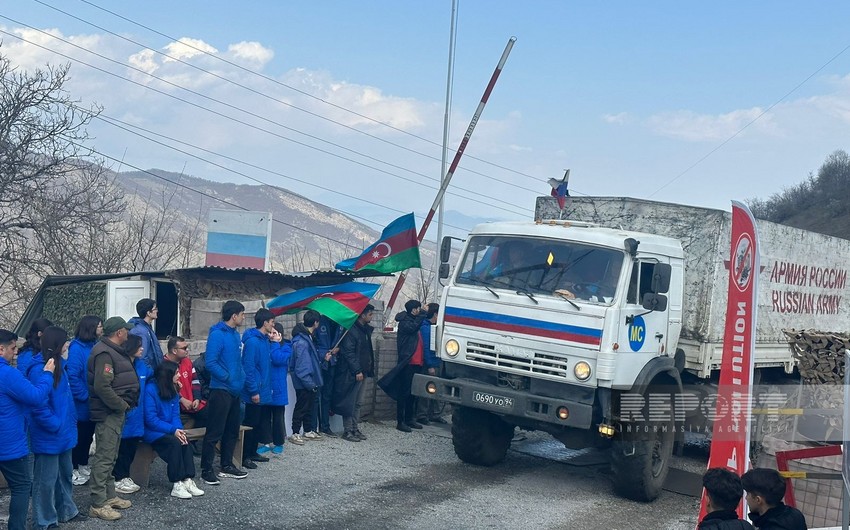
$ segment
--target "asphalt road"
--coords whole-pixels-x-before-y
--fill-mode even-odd
[[[586,529],[694,529],[698,506],[695,498],[666,491],[653,503],[643,504],[622,499],[613,495],[607,466],[598,454],[583,452],[571,453],[545,435],[530,432],[527,440],[515,443],[503,464],[492,468],[479,468],[462,463],[455,457],[447,428],[433,427],[407,434],[396,431],[393,423],[363,424],[362,429],[369,439],[359,444],[332,438],[298,447],[287,444],[284,454],[262,465],[243,480],[223,479],[220,486],[199,485],[207,495],[190,500],[171,498],[163,461],[155,462],[149,487],[127,497],[134,503],[121,520],[113,523],[97,520],[61,526],[67,530],[176,528],[191,529],[269,529],[426,528],[430,529],[487,528]],[[87,512],[89,502],[87,485],[74,488],[79,507]],[[695,457],[684,465],[704,469],[705,461]],[[7,491],[2,497],[8,507]]]

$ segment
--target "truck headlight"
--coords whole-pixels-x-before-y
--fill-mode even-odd
[[[445,350],[447,355],[451,357],[455,357],[459,351],[459,344],[457,340],[453,339],[448,339],[445,345]]]
[[[590,377],[591,373],[591,369],[590,364],[584,361],[579,361],[574,367],[574,374],[577,379],[581,381],[585,381]]]

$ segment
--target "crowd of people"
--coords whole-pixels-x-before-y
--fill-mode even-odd
[[[117,315],[106,320],[90,315],[80,318],[73,336],[44,318],[34,321],[19,352],[17,334],[0,329],[0,434],[11,442],[0,446],[0,469],[10,488],[9,528],[23,530],[32,505],[32,529],[42,529],[93,517],[116,521],[132,503],[118,494],[132,494],[140,489],[131,476],[131,466],[141,443],[148,444],[166,463],[171,496],[185,500],[205,494],[198,484],[218,485],[222,479],[242,479],[260,463],[269,461],[267,454],[283,454],[285,442],[300,445],[330,436],[357,443],[367,438],[359,428],[364,379],[375,374],[370,322],[375,308],[368,304],[349,331],[314,310],[305,311],[287,341],[283,327],[268,309],[259,309],[254,316],[254,326],[239,334],[245,318],[245,306],[236,300],[223,303],[220,321],[210,328],[205,350],[192,362],[188,342],[180,336],[168,337],[164,353],[153,327],[159,311],[154,300],[146,298],[136,304],[137,316],[127,321]],[[89,484],[91,501],[87,516],[74,503],[72,487]],[[286,438],[285,411],[290,402],[287,387],[289,376],[296,391],[290,437]],[[336,434],[330,428],[330,414],[342,415],[344,432]],[[247,426],[241,455],[233,462],[241,425]],[[200,456],[200,480],[196,482],[195,456]],[[190,428],[204,427],[202,431],[190,440]],[[219,453],[218,470],[213,466]]]

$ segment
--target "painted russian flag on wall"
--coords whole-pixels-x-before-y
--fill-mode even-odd
[[[271,212],[257,212],[210,209],[207,238],[206,265],[230,268],[252,268],[265,271],[268,267],[268,258],[271,235]]]

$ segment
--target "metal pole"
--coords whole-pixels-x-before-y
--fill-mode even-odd
[[[452,95],[455,46],[456,31],[457,9],[458,0],[452,0],[452,6],[448,63],[446,97],[442,148],[441,169],[440,175],[441,181],[445,179],[448,160],[448,140],[450,129],[450,119]],[[432,301],[439,301],[440,278],[438,272],[440,261],[435,259],[434,265],[433,292]],[[442,239],[443,233],[444,207],[444,202],[442,199],[439,204],[437,231],[437,243],[438,249]]]
[[[427,215],[418,235],[418,241],[421,243],[432,221],[437,208],[441,201],[463,154],[497,80],[515,42],[517,37],[511,37],[508,42],[497,66],[493,73],[470,123],[451,164],[449,169],[444,178],[433,204]],[[406,275],[403,271],[399,277],[387,306],[389,316],[406,279]],[[389,324],[389,319],[385,322]]]

